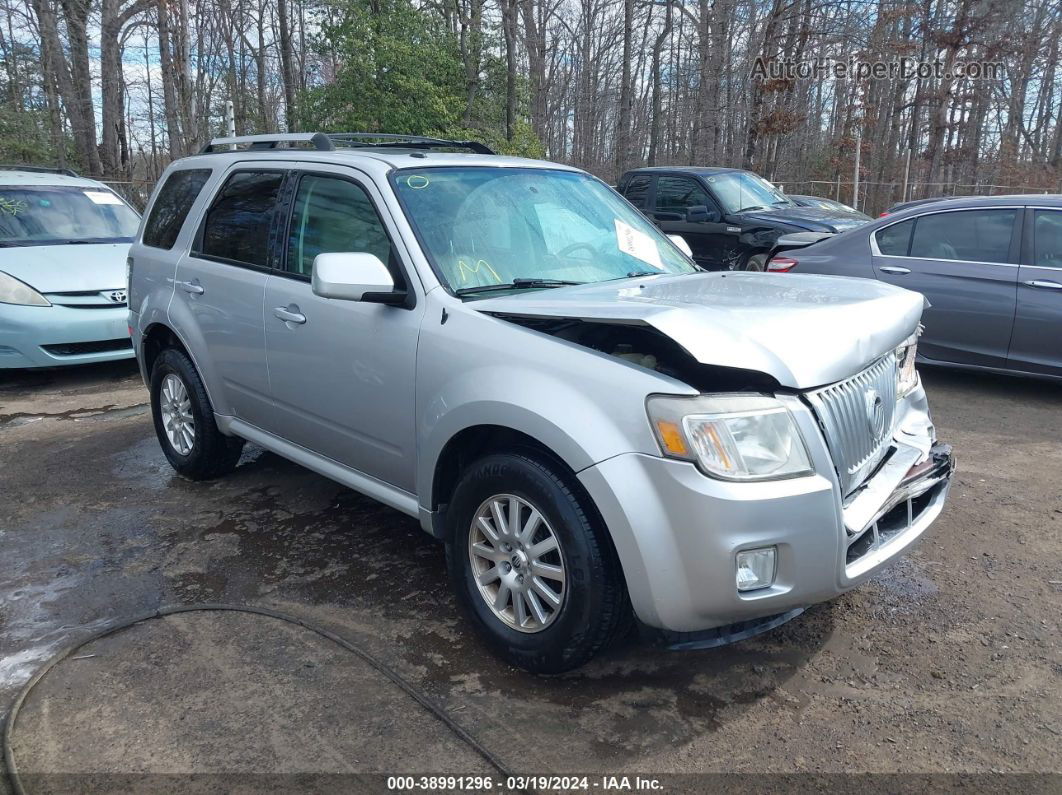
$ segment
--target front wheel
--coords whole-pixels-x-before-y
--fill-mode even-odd
[[[447,558],[451,581],[459,600],[481,634],[500,656],[520,668],[537,673],[559,673],[581,666],[623,629],[630,610],[618,561],[606,532],[588,504],[588,498],[562,467],[521,454],[493,454],[480,459],[466,471],[456,488],[448,512]]]

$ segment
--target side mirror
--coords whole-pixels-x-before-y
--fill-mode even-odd
[[[686,215],[686,221],[691,223],[706,222],[715,222],[719,220],[719,215],[717,211],[711,210],[706,206],[702,205],[697,205],[687,208]]]
[[[406,291],[396,291],[392,276],[382,261],[374,254],[363,252],[319,253],[313,263],[311,284],[313,293],[321,297],[342,300],[395,304],[405,302]]]
[[[681,235],[673,234],[669,234],[668,237],[676,246],[688,256],[692,258],[693,254],[691,247],[685,239]]]

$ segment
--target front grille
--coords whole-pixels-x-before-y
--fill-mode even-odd
[[[941,491],[947,487],[947,481],[937,484],[921,494],[902,501],[872,523],[861,533],[850,540],[846,555],[846,565],[850,566],[871,552],[886,544],[900,534],[911,528],[915,524]]]
[[[110,352],[128,349],[132,347],[131,339],[127,337],[120,339],[47,345],[41,346],[44,350],[55,356],[74,356],[93,353]]]
[[[897,396],[897,361],[894,353],[889,353],[855,376],[829,386],[807,393],[806,397],[817,416],[839,476],[842,493],[846,496],[859,486],[866,477],[882,459],[888,449],[896,416]],[[880,407],[875,406],[880,399]]]
[[[72,291],[48,293],[44,295],[53,305],[76,309],[111,309],[125,307],[127,303],[127,291],[122,288],[109,290],[87,291]]]

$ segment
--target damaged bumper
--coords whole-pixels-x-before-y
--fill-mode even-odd
[[[635,611],[644,624],[673,632],[692,633],[781,614],[832,598],[861,583],[912,546],[942,511],[954,466],[950,446],[936,442],[921,388],[908,398],[888,456],[857,490],[843,501],[836,473],[813,413],[799,398],[792,398],[790,409],[810,447],[816,474],[794,479],[754,483],[725,482],[706,477],[691,463],[635,453],[613,457],[578,474],[610,529],[622,564]],[[776,571],[771,585],[754,591],[737,591],[735,576],[738,551],[775,547]]]

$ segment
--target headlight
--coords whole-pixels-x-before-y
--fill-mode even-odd
[[[774,397],[759,395],[704,395],[692,398],[656,396],[649,399],[647,405],[650,421],[664,455],[696,462],[704,473],[721,479],[747,481],[786,478],[809,474],[813,471],[805,445],[789,411]]]
[[[902,398],[915,389],[918,384],[918,376],[915,366],[917,347],[917,340],[920,332],[916,332],[895,350],[898,364],[898,398]]]
[[[0,303],[30,306],[51,306],[50,302],[41,294],[21,281],[5,273],[0,272]]]

